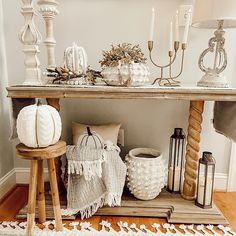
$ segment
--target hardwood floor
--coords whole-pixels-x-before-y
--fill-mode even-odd
[[[19,210],[25,205],[27,201],[28,191],[28,185],[18,185],[8,193],[0,202],[0,221],[8,221],[15,220],[15,217]],[[214,201],[230,223],[231,228],[236,232],[236,193],[224,193],[218,192],[214,194]],[[98,228],[100,220],[107,220],[112,224],[114,228],[118,227],[114,223],[120,221],[131,223],[131,222],[137,224],[137,225],[144,224],[148,226],[154,223],[162,223],[166,222],[165,219],[144,217],[111,217],[97,216],[89,219],[89,222],[91,222],[94,228]]]

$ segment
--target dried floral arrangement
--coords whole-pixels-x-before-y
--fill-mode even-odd
[[[103,51],[103,59],[99,62],[103,68],[106,67],[115,67],[119,65],[120,64],[131,64],[132,62],[139,63],[146,63],[146,59],[147,60],[144,56],[139,45],[133,45],[129,43],[123,43],[116,46],[114,46],[112,45],[110,50],[108,51]]]
[[[102,78],[101,72],[94,70],[88,67],[86,73],[79,73],[73,72],[68,69],[64,67],[56,67],[54,68],[47,68],[47,73],[45,74],[49,77],[54,77],[52,83],[56,83],[58,84],[77,78],[81,78],[81,82],[83,79],[83,83],[86,82],[86,84],[90,84],[94,85],[96,81],[96,78]]]

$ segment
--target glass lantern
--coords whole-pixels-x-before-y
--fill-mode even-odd
[[[215,167],[215,160],[213,157],[211,152],[203,152],[202,158],[199,159],[198,175],[197,188],[197,197],[195,203],[198,206],[205,209],[210,208],[212,208],[212,200],[214,183]]]
[[[185,136],[182,128],[176,128],[174,129],[174,133],[171,137],[170,140],[169,155],[168,176],[167,191],[171,192],[172,193],[180,193],[182,192],[183,180],[184,152],[185,146]]]

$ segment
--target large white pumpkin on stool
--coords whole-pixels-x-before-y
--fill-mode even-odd
[[[23,144],[29,147],[36,148],[42,147],[46,147],[57,143],[61,135],[62,125],[60,116],[57,110],[51,106],[47,105],[41,105],[39,102],[38,104],[27,106],[22,109],[19,114],[17,120],[17,131],[19,139]]]

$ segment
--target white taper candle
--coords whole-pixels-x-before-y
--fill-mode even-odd
[[[178,41],[179,41],[179,12],[177,9],[176,13],[175,22],[175,39],[173,40]]]
[[[179,191],[180,189],[180,182],[181,174],[180,167],[176,166],[175,169],[175,174],[174,172],[174,168],[172,167],[169,168],[168,179],[168,186],[171,191]],[[173,174],[174,176],[174,182],[173,181]],[[174,184],[173,186],[173,182]]]
[[[198,194],[197,199],[199,203],[203,205],[204,203],[204,191],[206,187],[206,194],[205,203],[206,205],[210,205],[211,204],[212,192],[212,179],[209,177],[208,176],[207,182],[207,186],[205,186],[205,179],[204,177],[200,177],[199,182],[198,190]]]
[[[191,15],[191,10],[189,10],[187,16],[187,18],[185,22],[185,26],[184,31],[182,43],[185,43],[186,45],[187,42],[189,30]]]
[[[171,20],[170,25],[170,30],[169,45],[169,51],[173,51],[173,23]]]
[[[153,41],[154,32],[155,20],[155,10],[156,9],[152,8],[152,14],[150,28],[150,32],[149,41]]]

